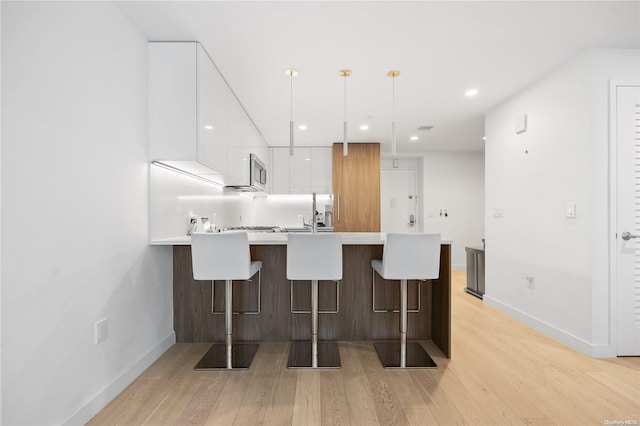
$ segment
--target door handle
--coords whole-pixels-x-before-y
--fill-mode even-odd
[[[627,241],[631,239],[640,238],[640,236],[632,234],[629,232],[623,232],[621,236],[624,241]]]
[[[413,227],[415,224],[415,217],[412,213],[410,216],[409,214],[409,221],[408,225],[409,227]]]

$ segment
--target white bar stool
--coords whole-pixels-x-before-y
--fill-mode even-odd
[[[292,280],[311,280],[311,342],[293,342],[290,349],[287,368],[306,368],[335,369],[340,368],[340,361],[338,347],[335,342],[318,342],[318,280],[330,280],[337,281],[342,279],[342,238],[340,234],[295,234],[289,233],[287,244],[287,279]]]
[[[412,279],[423,280],[439,278],[441,239],[440,234],[400,234],[388,233],[385,241],[382,260],[372,260],[373,276],[372,287],[375,285],[375,275],[376,271],[383,279],[392,280],[400,280],[400,342],[380,342],[373,344],[384,368],[435,368],[436,364],[418,342],[407,342],[407,280]]]
[[[195,280],[211,280],[213,293],[214,280],[225,280],[225,301],[224,305],[225,325],[225,344],[213,344],[194,369],[198,370],[244,370],[248,369],[260,344],[250,343],[232,343],[233,332],[232,317],[232,280],[249,280],[258,272],[258,311],[253,313],[258,313],[260,309],[260,279],[261,261],[251,261],[249,244],[247,232],[230,232],[228,233],[194,233],[191,237],[191,241],[193,276]]]

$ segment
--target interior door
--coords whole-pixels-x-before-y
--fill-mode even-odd
[[[381,169],[381,232],[408,233],[415,233],[418,227],[417,222],[417,209],[416,170],[412,169]]]
[[[617,204],[616,208],[617,214],[616,238],[617,252],[617,278],[616,282],[617,300],[617,355],[630,356],[640,355],[640,195],[640,86],[618,86],[615,93],[616,99],[616,116],[617,177],[616,182]]]

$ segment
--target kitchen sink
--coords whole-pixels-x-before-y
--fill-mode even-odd
[[[310,233],[312,228],[293,227],[281,227],[281,232],[294,233]],[[318,227],[316,232],[333,232],[333,228],[331,227]]]

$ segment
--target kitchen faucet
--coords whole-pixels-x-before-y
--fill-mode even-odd
[[[304,221],[304,216],[302,219],[302,225],[306,228],[311,228],[311,233],[314,234],[319,231],[318,230],[318,212],[316,209],[316,194],[314,191],[313,196],[313,203],[311,206],[311,223],[308,223]]]
[[[308,223],[304,222],[304,217],[303,220],[303,226],[306,228],[310,228],[312,233],[316,233],[317,231],[317,223],[316,196],[316,192],[312,193],[312,218],[311,223]]]
[[[317,230],[317,220],[316,213],[317,215],[316,202],[316,194],[314,191],[312,194],[312,233],[316,234]]]

